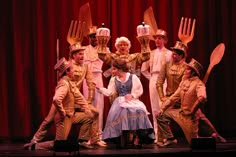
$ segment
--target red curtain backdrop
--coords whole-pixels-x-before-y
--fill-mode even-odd
[[[236,30],[236,1],[230,0],[32,0],[1,0],[0,5],[0,86],[0,105],[0,138],[30,137],[36,131],[43,119],[47,114],[50,108],[56,84],[56,73],[53,69],[57,59],[56,52],[56,41],[59,40],[59,50],[60,57],[68,57],[69,45],[66,40],[66,36],[71,20],[78,20],[79,10],[82,5],[89,2],[92,16],[93,24],[100,27],[103,22],[111,31],[111,38],[108,45],[113,53],[115,50],[114,45],[116,37],[125,36],[130,39],[132,44],[131,53],[140,51],[140,45],[137,39],[136,27],[143,21],[143,15],[145,10],[150,6],[153,8],[158,27],[167,31],[169,40],[166,46],[169,47],[173,46],[178,39],[177,34],[181,17],[187,17],[196,18],[196,26],[194,39],[189,45],[189,49],[187,61],[189,61],[192,57],[196,59],[205,67],[205,72],[209,64],[210,56],[213,49],[221,42],[225,44],[225,53],[220,63],[214,67],[206,84],[208,97],[208,102],[204,107],[204,111],[208,117],[223,136],[227,136],[231,133],[235,133],[236,129],[236,120],[235,115],[236,107],[235,103],[236,93],[235,73],[236,69],[235,53],[236,51]],[[141,99],[146,105],[149,111],[151,111],[149,99],[148,80],[142,76],[141,79],[145,91]],[[110,105],[106,98],[104,121],[105,121]],[[110,81],[104,78],[105,86]],[[151,48],[155,48],[154,43],[150,42]]]

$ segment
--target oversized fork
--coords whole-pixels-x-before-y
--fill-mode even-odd
[[[191,22],[192,21],[190,17],[189,19],[187,18],[182,17],[181,20],[179,28],[178,35],[179,38],[182,42],[184,44],[187,46],[187,45],[191,40],[192,42],[193,36],[194,38],[194,33],[196,20],[194,18],[193,21],[192,25]],[[191,29],[191,33],[190,31]]]
[[[70,45],[76,44],[78,42],[82,42],[83,38],[83,35],[85,26],[85,22],[78,21],[74,21],[72,20],[70,24],[70,25],[67,35],[67,40]]]

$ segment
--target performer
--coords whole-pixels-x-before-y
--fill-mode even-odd
[[[150,102],[152,111],[154,130],[157,137],[158,133],[157,129],[158,129],[156,120],[155,115],[155,113],[159,111],[160,107],[160,100],[159,95],[156,89],[156,81],[158,76],[160,72],[160,67],[167,62],[169,62],[171,59],[171,54],[173,53],[164,46],[167,44],[168,40],[166,31],[162,30],[163,29],[158,29],[156,33],[153,37],[155,41],[156,49],[152,50],[150,56],[150,60],[147,61],[142,64],[141,68],[141,72],[145,78],[147,78],[149,81],[149,86]],[[164,90],[166,87],[166,81],[163,85]],[[158,137],[155,138],[158,139]],[[155,143],[157,142],[156,140]]]
[[[157,84],[156,85],[161,101],[163,102],[175,92],[179,86],[179,85],[182,80],[186,66],[185,58],[187,55],[187,46],[182,43],[183,42],[177,41],[174,47],[171,47],[172,51],[172,57],[171,61],[167,63],[162,65],[159,76],[157,80]],[[226,141],[223,137],[219,135],[215,128],[202,111],[199,109],[200,110],[199,119],[199,127],[203,126],[207,129],[206,133],[210,136],[215,137],[217,142],[226,142]],[[167,83],[166,94],[164,95],[163,83],[164,85],[165,79]],[[164,140],[160,137],[161,135],[158,136],[159,141],[158,145],[162,145]],[[180,102],[176,102],[172,107],[177,108],[179,108]],[[171,144],[171,143],[164,142],[166,146]],[[175,140],[171,142],[175,143],[174,144],[178,142]]]
[[[134,133],[134,145],[141,149],[142,143],[152,143],[155,139],[155,137],[152,125],[148,117],[149,112],[147,110],[145,105],[139,99],[143,92],[142,84],[137,76],[128,72],[128,68],[126,65],[126,61],[118,59],[113,61],[112,65],[112,69],[115,74],[115,76],[111,78],[107,89],[102,87],[98,87],[99,91],[105,95],[109,96],[116,92],[118,93],[118,97],[114,101],[109,111],[105,127],[103,133],[103,139],[105,140],[117,138],[121,138],[121,146],[124,146],[126,144],[125,141],[128,132],[131,131]]]
[[[81,105],[83,105],[87,103],[92,104],[93,99],[94,95],[95,85],[93,81],[92,71],[91,73],[90,70],[88,70],[90,66],[88,65],[83,65],[84,57],[84,50],[85,48],[81,46],[81,43],[82,39],[78,39],[73,37],[76,37],[71,33],[73,32],[74,34],[73,28],[78,28],[73,26],[77,25],[76,26],[79,24],[76,22],[72,21],[68,32],[67,39],[70,45],[70,55],[69,53],[70,60],[74,55],[75,59],[72,59],[73,65],[76,70],[75,70],[80,76],[81,74],[80,80],[81,78],[80,83],[77,84],[79,89],[80,89],[83,81],[84,80],[88,81],[90,83],[87,83],[89,91],[88,93],[87,102],[84,97],[80,99],[83,100],[83,104],[75,104],[76,110],[80,111]],[[28,147],[42,140],[46,135],[46,134],[53,123],[56,112],[56,108],[52,103],[50,111],[31,140],[31,142],[24,145],[24,147]],[[92,142],[90,141],[87,143],[81,143],[81,147],[82,146],[86,148],[94,148],[90,145],[93,144],[97,144],[101,146],[105,146],[98,143],[99,141],[98,126],[96,120],[94,120],[93,124],[93,128],[97,128],[98,129],[93,129],[93,138]],[[98,113],[95,108],[93,108],[91,104],[90,106],[90,110],[93,111],[94,119],[98,118]],[[80,93],[79,97],[83,97],[82,93],[81,95]],[[81,31],[80,27],[77,31]],[[75,32],[77,36],[78,33]],[[78,51],[78,56],[77,54]]]
[[[99,48],[97,52],[100,59],[104,61],[104,63],[110,66],[111,66],[113,60],[122,59],[126,61],[130,73],[135,74],[139,77],[140,77],[140,65],[144,62],[150,59],[150,51],[141,51],[141,53],[134,53],[130,54],[131,43],[129,39],[126,37],[122,36],[117,38],[115,43],[115,47],[117,51],[114,53],[108,53],[110,52],[106,50],[108,49],[100,48]],[[104,47],[104,45],[102,45],[105,37],[107,43],[110,37],[110,30],[107,28],[102,28],[104,27],[100,28],[99,29],[96,35],[100,44],[97,45],[100,47]],[[105,77],[108,77],[113,75],[111,69],[108,69],[108,70],[104,72]],[[118,93],[114,93],[114,95],[111,95],[109,98],[111,104],[116,97]],[[143,35],[143,33],[142,33],[137,36],[139,36]],[[146,30],[147,30],[145,26],[144,28]],[[142,32],[146,32],[144,31],[139,31]],[[145,31],[148,32],[150,31]]]
[[[92,113],[88,107],[87,108],[87,104],[83,104],[83,108],[85,112],[75,112],[75,104],[82,104],[79,102],[75,102],[80,100],[79,99],[75,99],[75,95],[81,94],[80,93],[80,92],[76,85],[78,78],[77,74],[74,73],[74,68],[71,63],[72,62],[68,62],[63,56],[63,58],[59,60],[57,64],[55,65],[55,69],[59,71],[60,77],[61,77],[56,88],[54,97],[53,98],[53,105],[55,106],[56,110],[55,118],[56,130],[56,135],[55,140],[67,140],[67,138],[71,129],[72,124],[80,124],[81,126],[79,136],[78,138],[81,143],[86,143],[90,139],[91,133],[91,129],[93,120],[90,116]],[[51,141],[41,142],[26,146],[25,149],[33,150],[36,149],[53,149],[54,144],[54,140]]]
[[[98,121],[99,113],[98,111],[92,104],[94,100],[95,90],[95,85],[92,70],[91,64],[84,64],[84,51],[78,51],[76,50],[80,47],[83,40],[83,24],[85,23],[75,21],[71,21],[70,27],[67,36],[67,40],[69,44],[70,42],[70,58],[72,59],[72,63],[74,64],[76,71],[78,71],[81,77],[79,78],[80,82],[77,84],[79,89],[80,89],[83,84],[83,83],[86,79],[86,83],[88,87],[87,92],[87,101],[92,112],[94,113],[92,129],[92,134],[91,138],[88,143],[89,145],[92,144],[96,144],[100,146],[105,146],[105,143],[101,141],[100,137]]]
[[[129,50],[130,52],[131,43],[129,39],[126,37],[122,36],[117,38],[115,43],[115,47],[117,51],[114,53],[107,53],[107,51],[102,52],[98,51],[98,55],[100,59],[104,61],[107,65],[111,65],[112,61],[115,60],[119,59],[123,59],[126,61],[127,65],[129,68],[129,72],[130,72],[137,75],[139,78],[140,76],[140,69],[137,68],[137,66],[150,59],[150,52],[136,53],[134,53],[130,54]]]
[[[169,127],[169,121],[174,120],[182,129],[189,144],[191,143],[191,139],[198,137],[199,125],[199,120],[202,114],[200,109],[200,105],[204,104],[207,99],[205,85],[200,79],[200,75],[202,68],[201,64],[194,59],[192,59],[189,64],[186,64],[186,68],[184,72],[183,78],[178,88],[173,95],[170,96],[163,104],[160,111],[156,114],[159,127],[159,131],[163,138],[167,139],[162,146],[166,146],[176,143],[173,135]],[[180,108],[170,108],[174,103],[180,99]]]
[[[103,62],[103,61],[99,59],[97,52],[97,47],[98,43],[97,41],[96,34],[97,26],[92,26],[89,30],[89,32],[87,36],[90,44],[85,47],[84,56],[84,64],[90,64],[93,76],[94,82],[96,82],[96,85],[99,86],[103,86],[102,70]],[[94,100],[92,103],[94,107],[98,110],[99,114],[99,119],[98,123],[99,127],[99,132],[97,132],[101,135],[102,134],[103,127],[103,123],[104,103],[104,96],[95,89],[95,93]],[[86,83],[86,81],[84,81],[83,86],[83,93],[86,99],[88,96],[88,87]],[[106,144],[104,141],[100,140],[97,144],[102,145],[100,146],[105,146]],[[100,137],[101,140],[101,136],[100,135]]]

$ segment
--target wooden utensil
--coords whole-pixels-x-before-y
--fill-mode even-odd
[[[210,63],[208,67],[207,71],[203,79],[203,83],[204,81],[205,85],[207,81],[210,73],[213,67],[220,62],[224,54],[225,48],[225,47],[224,43],[219,43],[221,44],[218,44],[212,52],[210,58]]]
[[[195,27],[196,19],[193,19],[193,22],[191,18],[186,18],[182,17],[181,20],[179,28],[178,35],[179,38],[182,42],[183,43],[187,46],[187,44],[193,40]]]
[[[154,36],[158,28],[155,18],[153,10],[151,6],[144,12],[144,20],[145,24],[149,25],[150,27],[150,33],[151,37],[150,35],[151,40],[155,40],[153,38],[153,34]]]

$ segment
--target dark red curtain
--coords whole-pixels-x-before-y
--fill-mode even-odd
[[[48,112],[51,105],[53,95],[56,84],[56,73],[53,68],[56,62],[56,41],[59,40],[60,57],[68,57],[68,49],[69,45],[66,40],[67,31],[71,20],[78,20],[79,10],[82,5],[89,2],[93,21],[93,25],[101,26],[102,23],[111,30],[111,38],[108,45],[113,52],[115,51],[114,44],[116,38],[122,36],[128,37],[132,41],[131,53],[136,52],[140,50],[140,45],[136,37],[136,28],[143,20],[143,13],[149,6],[153,7],[158,27],[167,31],[169,39],[167,47],[173,46],[178,38],[177,36],[179,24],[181,17],[187,17],[196,18],[196,27],[194,39],[189,45],[189,52],[187,60],[188,62],[192,57],[196,59],[207,69],[209,62],[211,52],[221,42],[225,44],[225,53],[223,58],[219,64],[214,67],[207,83],[208,102],[204,107],[204,111],[208,117],[219,131],[225,136],[236,131],[235,105],[236,91],[235,75],[236,67],[235,55],[236,49],[236,30],[235,32],[236,24],[236,2],[229,0],[33,0],[2,0],[0,3],[0,65],[1,74],[0,81],[0,105],[0,137],[4,138],[25,137],[31,136],[36,130]],[[146,105],[149,111],[151,111],[149,99],[148,82],[144,77],[140,77],[144,87],[144,94],[141,98]],[[110,105],[106,99],[104,121],[105,121]],[[152,50],[154,47],[154,42],[150,43]],[[105,86],[109,81],[104,78]]]

